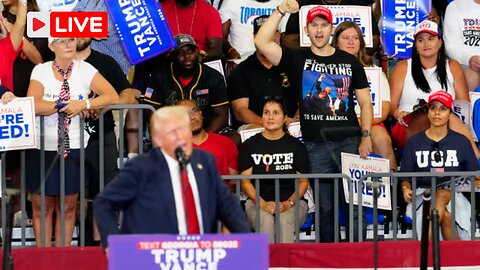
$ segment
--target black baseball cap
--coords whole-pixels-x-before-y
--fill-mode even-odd
[[[179,49],[183,47],[189,45],[198,48],[193,37],[187,34],[179,34],[175,36],[176,48],[174,49]]]

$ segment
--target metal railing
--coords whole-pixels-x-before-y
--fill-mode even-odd
[[[295,179],[295,202],[300,199],[298,191],[300,178],[306,178],[310,180],[315,205],[319,205],[320,192],[318,183],[327,179],[333,180],[334,196],[334,241],[339,243],[341,232],[339,210],[342,199],[340,192],[343,178],[348,179],[348,189],[352,190],[354,183],[347,175],[337,174],[304,174],[282,175],[234,175],[224,176],[224,179],[236,180],[236,196],[241,196],[240,180],[245,178],[252,179],[256,190],[256,201],[259,201],[260,187],[260,181],[267,179],[275,179],[275,234],[279,236],[280,226],[280,181]],[[372,173],[364,175],[360,181],[364,181],[368,178],[377,179],[381,177],[390,177],[392,194],[392,239],[397,241],[399,232],[399,218],[396,212],[400,202],[397,195],[398,189],[398,179],[412,178],[412,191],[417,188],[417,179],[421,177],[432,177],[431,188],[436,188],[438,177],[451,177],[452,182],[456,176],[470,177],[480,176],[480,172],[443,172],[441,173]],[[76,231],[77,246],[85,246],[85,223],[86,211],[84,206],[86,202],[85,183],[86,179],[85,158],[85,147],[83,143],[83,132],[80,133],[80,166],[79,219]],[[26,151],[20,151],[20,207],[21,211],[20,222],[20,237],[16,237],[16,246],[27,246],[26,203],[27,198],[25,172],[28,168],[26,161]],[[40,188],[41,202],[41,223],[39,236],[43,245],[51,239],[46,239],[45,232],[45,218],[46,214],[45,203],[45,180],[49,173],[49,164],[45,164],[45,152],[41,150],[40,166],[41,182]],[[348,207],[348,222],[345,226],[349,234],[345,237],[349,242],[354,242],[354,222],[358,222],[358,241],[364,241],[363,236],[364,228],[362,215],[354,221],[354,208],[357,207],[359,213],[363,213],[363,207],[361,203],[356,207],[353,203],[353,193],[350,191],[350,203]],[[102,190],[105,184],[105,166],[104,137],[105,133],[104,126],[104,113],[101,109],[99,121],[99,189]],[[65,174],[61,172],[60,183],[60,208],[61,239],[55,239],[65,245]],[[151,105],[110,105],[108,109],[118,110],[120,131],[123,131],[125,110],[134,109],[155,111]],[[475,188],[472,184],[470,193],[471,209],[471,240],[476,239],[475,233],[476,229]],[[125,148],[125,137],[123,132],[119,132],[119,167],[122,168],[124,164]],[[143,113],[138,113],[138,135],[139,153],[143,153]],[[1,169],[2,183],[2,196],[6,197],[6,154],[2,153]],[[295,242],[300,242],[300,229],[299,204],[295,204]],[[314,215],[314,225],[315,237],[313,241],[318,243],[321,239],[318,230],[320,223],[320,216],[317,206]],[[6,200],[2,200],[2,235],[5,235],[6,221]],[[255,207],[256,213],[254,230],[258,231],[260,227],[260,207],[257,203]],[[41,149],[45,149],[45,139],[44,120],[42,116],[41,123]],[[412,239],[417,239],[416,220],[416,215],[412,214]],[[455,192],[451,192],[452,206],[452,216],[455,216],[455,203],[456,199]],[[65,173],[65,160],[59,157],[60,171]],[[358,192],[358,201],[362,202],[362,192]],[[435,191],[432,195],[432,203],[435,204],[436,196]],[[84,122],[80,121],[82,132],[84,127]],[[455,227],[455,220],[452,218],[452,227]],[[416,209],[415,200],[413,200],[413,209]],[[454,191],[454,185],[451,185],[451,191]]]

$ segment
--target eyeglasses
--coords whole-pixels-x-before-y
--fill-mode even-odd
[[[435,150],[434,155],[434,159],[436,163],[440,162],[442,158],[441,155],[439,147],[439,143],[438,142],[434,142],[433,147],[434,152]]]
[[[193,108],[195,109],[191,109],[190,113],[189,111],[190,115],[190,116],[195,115],[197,115],[202,111],[198,108]]]
[[[75,41],[75,39],[73,38],[62,38],[55,40],[51,43],[57,43],[61,45],[66,45],[68,43]]]

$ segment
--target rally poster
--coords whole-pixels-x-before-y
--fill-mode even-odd
[[[342,174],[349,176],[343,179],[344,193],[346,202],[349,203],[349,191],[348,178],[354,181],[352,185],[353,191],[353,204],[358,206],[358,195],[359,189],[362,193],[362,205],[365,207],[373,208],[373,189],[366,184],[372,182],[372,177],[367,178],[362,184],[360,189],[358,182],[363,176],[369,173],[386,173],[390,172],[390,165],[388,159],[372,157],[367,157],[366,159],[360,158],[359,155],[347,153],[341,153]],[[376,180],[382,184],[379,190],[378,205],[378,209],[392,210],[391,201],[390,177],[378,177]]]
[[[416,25],[426,19],[432,8],[431,0],[404,0],[400,1],[382,0],[382,9],[383,13],[382,22],[382,30],[381,28],[384,49],[386,54],[392,57],[401,58],[410,58],[413,45],[414,45],[414,32]]]
[[[6,104],[0,103],[0,151],[5,151],[36,148],[35,108],[33,97],[27,97],[23,98],[16,98]]]
[[[123,1],[105,0],[106,6],[115,26],[117,32],[123,44],[124,49],[131,65],[134,65],[170,50],[175,46],[175,40],[159,2],[155,0]]]
[[[357,23],[362,31],[365,41],[367,47],[373,47],[372,23],[371,6],[358,6],[328,5],[326,6],[332,13],[333,20],[332,23],[335,28],[339,24],[344,21],[353,21]],[[300,47],[309,47],[311,44],[310,40],[305,31],[306,21],[307,15],[309,10],[318,5],[309,5],[301,7],[299,12],[300,40]],[[333,37],[333,31],[332,34]]]

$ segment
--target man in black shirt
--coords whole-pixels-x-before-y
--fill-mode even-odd
[[[287,125],[295,120],[293,118],[297,110],[297,104],[295,95],[287,75],[279,68],[271,64],[266,57],[257,51],[237,66],[228,78],[227,83],[228,96],[231,103],[232,111],[235,118],[234,128],[241,126],[247,128],[252,128],[261,127],[261,119],[264,101],[265,97],[274,96],[282,97],[285,100],[287,109]],[[263,23],[268,17],[267,15],[257,17],[254,21],[254,28],[253,26],[254,37]],[[279,44],[280,34],[278,30],[274,37],[275,42]]]
[[[89,63],[98,70],[101,75],[112,85],[119,95],[119,104],[131,104],[136,103],[135,92],[131,87],[121,68],[113,58],[109,56],[94,50],[90,48],[91,38],[77,38],[77,50],[76,59],[85,61]],[[100,133],[99,118],[99,110],[90,110],[90,118],[86,119],[86,124],[85,129],[91,135],[86,149],[87,164],[88,193],[87,196],[91,198],[95,197],[99,191],[99,137]],[[117,160],[118,156],[116,135],[114,131],[115,125],[113,115],[111,110],[107,110],[104,114],[104,135],[104,177],[106,185],[117,173]],[[90,225],[86,227],[90,230]]]

